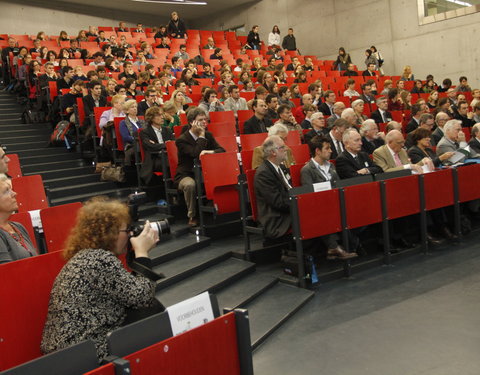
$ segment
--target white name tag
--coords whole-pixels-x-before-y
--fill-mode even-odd
[[[40,210],[31,210],[33,211],[29,211],[33,227],[38,228],[40,231],[43,227],[40,216]]]
[[[330,180],[325,182],[322,182],[313,184],[313,186],[314,192],[318,192],[323,191],[330,190],[332,189]]]
[[[201,294],[171,306],[167,308],[172,330],[174,336],[214,320],[214,316],[208,291]]]

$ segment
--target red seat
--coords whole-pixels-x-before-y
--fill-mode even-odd
[[[267,138],[268,134],[266,133],[259,133],[255,134],[241,134],[240,137],[242,151],[248,150],[252,150],[256,147],[262,144],[265,139]]]
[[[124,146],[123,139],[120,132],[120,122],[124,120],[126,118],[124,117],[115,117],[114,120],[114,126],[115,134],[116,138],[117,148],[118,151],[122,151],[124,150]]]
[[[387,211],[387,216],[389,220],[416,214],[420,212],[420,197],[418,181],[418,175],[412,175],[410,176],[390,179],[384,181],[385,187]],[[404,193],[408,191],[408,195]]]
[[[252,169],[253,151],[254,150],[244,150],[246,151],[241,151],[241,155],[242,165],[244,171],[247,171]]]
[[[218,112],[211,112],[209,113],[210,123],[223,122],[231,122],[235,125],[235,119],[234,112],[232,111],[222,111]]]
[[[295,131],[289,131],[285,143],[289,146],[301,145],[301,140],[300,135],[298,131],[294,130]]]
[[[178,151],[176,146],[175,141],[169,141],[165,142],[167,153],[170,172],[170,176],[171,176],[173,181],[175,176],[178,163]]]
[[[22,173],[19,158],[17,154],[8,154],[7,156],[10,161],[9,160],[8,167],[8,174],[13,178],[15,178],[22,177]]]
[[[82,98],[77,98],[76,100],[78,116],[78,124],[79,126],[83,126],[85,121],[85,114],[84,103]]]
[[[301,186],[301,170],[305,164],[306,163],[298,163],[300,164],[295,164],[289,167],[292,185],[293,187],[297,187]]]
[[[380,187],[378,182],[374,182],[346,187],[344,188],[347,228],[351,229],[377,223],[382,221],[382,211],[380,195]],[[365,197],[369,197],[369,199],[365,199]]]
[[[235,136],[219,136],[221,137],[216,137],[216,141],[224,148],[226,152],[233,152],[238,153],[238,146],[237,141]]]
[[[52,284],[57,275],[65,263],[64,257],[58,253],[46,254],[0,265],[0,300],[8,304],[8,308],[0,308],[0,329],[2,340],[0,340],[0,371],[23,363],[41,356],[40,345],[46,317]]]
[[[254,99],[255,95],[255,92],[240,92],[240,96],[245,99],[246,99],[247,103],[250,100]]]
[[[298,215],[300,226],[300,233],[302,240],[314,238],[341,231],[341,222],[339,194],[338,189],[333,189],[319,192],[303,194],[297,196],[298,211]],[[321,225],[319,225],[318,218],[318,212],[328,212],[328,220],[323,220]]]
[[[13,190],[17,193],[18,211],[23,212],[48,208],[48,201],[46,195],[41,175],[32,175],[12,179]]]
[[[78,202],[42,209],[40,213],[47,249],[49,253],[63,250],[65,242],[76,222],[78,211],[83,205],[79,202]]]
[[[239,200],[237,187],[238,177],[240,172],[236,152],[225,153],[209,154],[201,155],[200,158],[205,189],[205,194],[208,199],[213,201],[216,211],[220,214],[239,211]]]
[[[210,131],[213,135],[215,137],[236,136],[237,133],[236,130],[235,122],[225,122],[223,123],[210,123],[208,126],[208,131]]]
[[[256,170],[252,169],[248,170],[246,170],[245,175],[246,173],[248,192],[252,215],[252,219],[257,222],[258,213],[256,197],[254,190],[254,181]]]
[[[255,113],[251,110],[238,110],[237,113],[237,118],[239,122],[244,122],[251,118],[254,114]]]
[[[33,226],[30,214],[27,212],[19,212],[21,213],[16,213],[10,216],[9,220],[15,222],[17,222],[23,225],[27,231],[34,247],[38,250],[37,244],[34,227]]]
[[[474,165],[470,165],[459,168],[457,168],[458,177],[459,197],[459,202],[465,202],[477,199],[480,199],[480,190],[478,184],[480,180],[480,164],[476,164]]]
[[[297,145],[289,146],[292,152],[296,164],[305,164],[310,158],[310,153],[309,148],[307,144],[299,144],[301,145]]]
[[[53,103],[55,98],[58,96],[58,92],[57,83],[56,81],[50,81],[48,82],[49,96],[50,102]]]
[[[112,108],[113,107],[94,107],[94,119],[98,137],[101,137],[102,131],[99,125],[100,118],[103,112]]]
[[[454,195],[452,173],[451,169],[444,169],[436,172],[425,174],[423,175],[424,183],[425,207],[427,211],[443,207],[449,206],[454,204]],[[441,192],[440,194],[439,187],[441,187]]]
[[[402,124],[403,120],[403,115],[402,111],[391,111],[392,116],[392,120],[393,120],[401,124]]]

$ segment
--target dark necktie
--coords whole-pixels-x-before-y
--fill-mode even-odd
[[[263,120],[259,120],[259,124],[262,132],[266,132],[266,128]]]
[[[360,162],[357,154],[356,156],[355,154],[354,159],[358,166],[359,164],[360,166]]]

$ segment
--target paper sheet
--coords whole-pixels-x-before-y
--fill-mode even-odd
[[[214,320],[214,317],[210,299],[208,292],[205,292],[196,296],[171,306],[167,308],[172,330],[174,336]]]

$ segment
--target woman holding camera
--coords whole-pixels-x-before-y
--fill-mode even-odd
[[[99,360],[107,355],[107,334],[124,324],[129,309],[151,308],[156,304],[163,308],[154,297],[154,283],[142,276],[129,273],[123,266],[118,256],[125,253],[129,240],[137,262],[146,267],[150,266],[149,252],[158,241],[158,233],[152,230],[148,222],[139,236],[130,238],[129,224],[130,220],[129,211],[126,205],[118,201],[97,198],[89,201],[80,209],[76,224],[66,242],[63,255],[68,261],[57,277],[52,287],[47,318],[43,333],[41,347],[42,353],[49,353],[89,339],[95,343]]]

